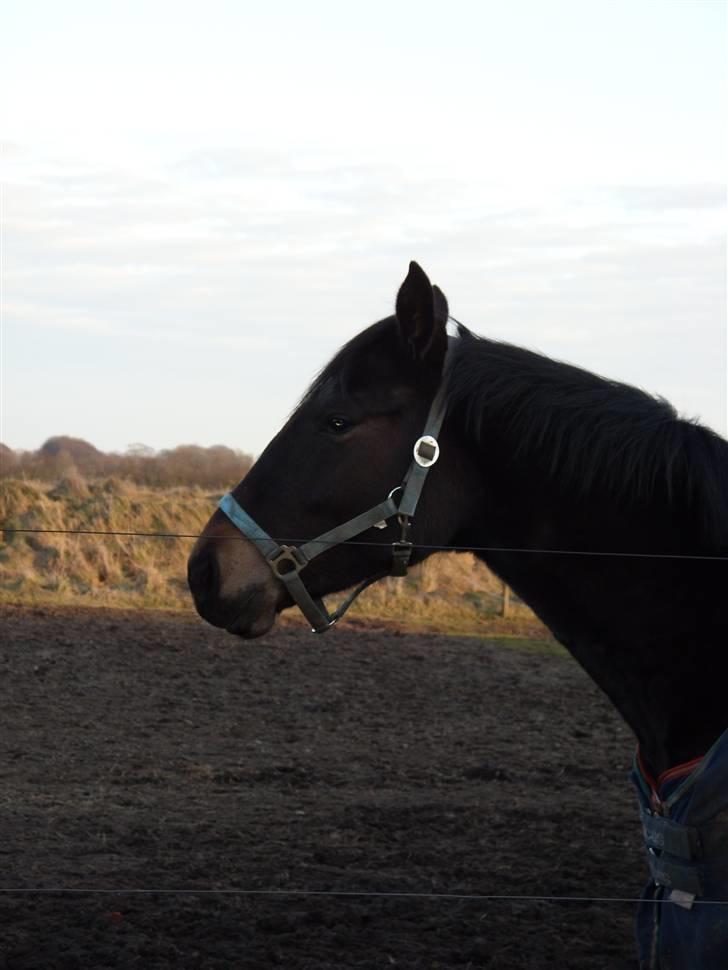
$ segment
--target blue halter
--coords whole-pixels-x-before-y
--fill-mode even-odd
[[[313,559],[330,548],[343,543],[373,527],[385,528],[389,520],[396,516],[401,529],[400,539],[392,543],[392,565],[388,575],[406,576],[413,546],[409,538],[411,523],[430,467],[438,460],[440,451],[437,439],[447,409],[443,381],[431,405],[422,436],[414,444],[412,462],[402,485],[395,487],[384,501],[315,538],[297,547],[278,543],[242,508],[230,492],[221,497],[219,507],[242,534],[254,543],[266,560],[275,577],[281,581],[312,626],[312,632],[324,632],[337,622],[364,589],[388,573],[380,573],[362,582],[335,611],[329,612],[321,598],[312,598],[299,574]],[[396,493],[401,493],[400,501],[395,501]]]

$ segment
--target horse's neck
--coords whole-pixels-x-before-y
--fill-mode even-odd
[[[634,731],[649,764],[658,772],[703,753],[727,725],[724,696],[728,673],[728,653],[719,640],[728,636],[728,613],[716,563],[674,559],[656,559],[635,554],[663,550],[680,537],[680,523],[670,518],[668,510],[615,504],[595,495],[592,499],[559,494],[558,487],[541,479],[535,465],[529,474],[504,472],[505,463],[489,460],[482,467],[484,508],[473,530],[474,545],[565,551],[484,554],[483,558],[533,609],[609,697]],[[623,551],[625,556],[603,555]]]

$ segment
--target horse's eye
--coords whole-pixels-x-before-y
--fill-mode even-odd
[[[342,415],[331,415],[326,422],[326,430],[330,433],[337,435],[343,434],[350,430],[354,423]]]

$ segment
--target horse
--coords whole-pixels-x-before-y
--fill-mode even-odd
[[[441,547],[471,550],[528,605],[610,699],[637,739],[633,771],[651,877],[636,911],[640,967],[651,970],[726,970],[728,957],[728,851],[728,442],[697,421],[681,419],[665,399],[523,348],[478,336],[449,315],[447,299],[414,261],[396,296],[395,313],[369,326],[344,345],[311,384],[293,413],[241,482],[224,497],[192,549],[187,578],[198,613],[210,623],[246,639],[266,634],[280,611],[297,602],[317,632],[329,628],[350,603],[329,614],[322,597],[405,570]]]

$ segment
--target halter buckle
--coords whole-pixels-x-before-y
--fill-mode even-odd
[[[298,573],[303,569],[307,562],[297,548],[293,546],[282,545],[279,551],[267,559],[272,570],[277,577],[285,582],[287,578]]]
[[[418,465],[424,468],[428,468],[433,465],[438,460],[440,451],[438,441],[431,435],[424,435],[417,440],[414,446],[413,453],[414,459]]]

